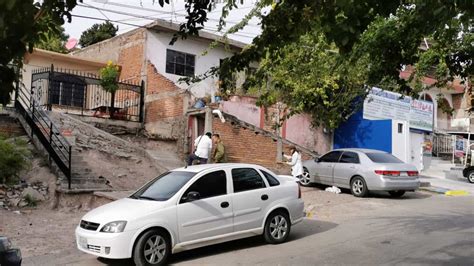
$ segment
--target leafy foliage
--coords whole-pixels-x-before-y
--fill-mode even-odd
[[[263,5],[271,6],[271,12],[261,16],[262,33],[254,39],[252,44],[228,60],[224,60],[220,68],[214,68],[200,77],[195,77],[187,81],[197,81],[208,76],[231,77],[230,73],[237,71],[245,71],[252,62],[261,62],[257,75],[247,81],[251,88],[259,87],[263,91],[259,103],[270,104],[278,100],[285,102],[293,112],[308,112],[312,114],[316,124],[323,124],[333,129],[348,116],[366,95],[364,85],[375,86],[413,96],[427,88],[422,82],[424,77],[434,68],[437,82],[431,86],[449,86],[455,77],[460,77],[467,81],[473,77],[472,59],[474,55],[473,36],[473,1],[377,1],[373,0],[355,1],[291,1],[287,0],[276,3],[272,1],[261,1]],[[409,65],[415,66],[415,70],[407,81],[399,77],[401,69]],[[432,45],[427,50],[420,49],[420,43],[425,40]],[[328,49],[336,52],[331,55],[318,49]],[[316,39],[322,34],[325,39]]]
[[[40,40],[35,44],[37,48],[38,48],[55,52],[62,53],[67,53],[68,51],[65,46],[66,43],[70,36],[66,34],[64,29],[62,26],[56,25],[54,30],[46,31],[48,32],[43,32],[40,36]]]
[[[42,34],[51,31],[59,33],[57,25],[63,25],[66,18],[69,22],[71,18],[70,12],[76,4],[76,0],[44,0],[40,2],[31,0],[6,0],[0,2],[0,47],[2,47],[2,53],[0,53],[0,103],[4,105],[9,102],[10,94],[13,90],[14,81],[18,79],[18,70],[21,66],[23,56],[27,50],[32,51],[34,44],[40,41]]]
[[[79,43],[82,47],[86,47],[88,46],[116,36],[117,30],[118,32],[118,27],[114,26],[111,22],[107,21],[101,24],[95,24],[91,27],[82,33],[80,38]]]
[[[275,53],[268,53],[262,60],[256,73],[247,80],[247,89],[255,91],[256,87],[260,92],[259,105],[268,106],[280,101],[285,102],[290,108],[289,116],[295,113],[311,113],[314,125],[323,125],[329,128],[333,128],[353,114],[361,105],[367,91],[364,83],[367,78],[367,70],[364,65],[368,58],[363,58],[355,65],[349,65],[344,62],[342,57],[333,43],[329,43],[326,38],[321,32],[316,31],[302,36],[299,41],[288,45],[280,49]]]
[[[111,101],[110,116],[113,117],[115,111],[114,107],[115,103],[115,94],[117,90],[119,87],[118,81],[119,73],[119,67],[111,61],[108,61],[107,66],[103,68],[100,69],[100,73],[101,77],[100,84],[103,88],[107,92],[111,93]]]
[[[28,167],[28,158],[31,152],[28,150],[26,142],[20,139],[7,139],[0,135],[0,183],[9,183],[17,177],[20,171]]]
[[[100,69],[100,75],[101,77],[100,84],[103,88],[106,91],[112,93],[117,92],[115,91],[119,88],[118,87],[119,67],[111,61],[109,61],[106,67]]]

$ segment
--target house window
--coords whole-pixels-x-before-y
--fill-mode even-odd
[[[166,73],[168,73],[183,76],[193,76],[195,67],[195,55],[180,52],[169,49],[167,49],[166,64]]]
[[[49,104],[61,105],[68,106],[79,107],[83,107],[84,103],[84,97],[86,86],[83,80],[72,75],[59,75],[52,79],[50,87]]]
[[[398,123],[398,133],[403,133],[403,124],[402,123]]]

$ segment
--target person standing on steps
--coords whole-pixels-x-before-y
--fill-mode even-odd
[[[186,166],[191,165],[192,165],[194,160],[198,160],[200,165],[201,164],[206,164],[208,161],[210,151],[212,147],[212,142],[211,138],[212,136],[211,132],[206,132],[206,133],[196,138],[194,142],[194,151],[188,157],[186,161]]]
[[[298,151],[295,146],[290,146],[290,151],[291,155],[287,155],[283,154],[286,159],[290,161],[286,163],[292,166],[291,168],[291,172],[292,176],[300,180],[303,174],[303,167],[302,162],[301,155]]]
[[[212,162],[215,163],[224,163],[228,160],[226,158],[225,147],[221,139],[219,134],[216,133],[212,135],[212,139],[214,147],[215,147],[214,150],[212,157]]]

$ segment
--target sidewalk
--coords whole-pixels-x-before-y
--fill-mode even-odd
[[[419,180],[422,182],[429,182],[431,186],[429,187],[421,187],[420,189],[426,190],[439,193],[443,193],[447,191],[465,191],[469,193],[469,195],[474,195],[474,185],[468,182],[467,178],[451,177],[453,178],[443,178],[431,176],[425,176],[421,175]]]

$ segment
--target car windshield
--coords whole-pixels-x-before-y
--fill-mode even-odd
[[[376,163],[404,163],[396,157],[391,154],[387,153],[366,153],[370,160]]]
[[[161,175],[150,182],[133,194],[130,198],[137,199],[151,200],[160,201],[165,201],[169,199],[176,194],[176,192],[184,186],[196,173],[192,172],[182,171],[170,171],[172,172],[167,172]]]

